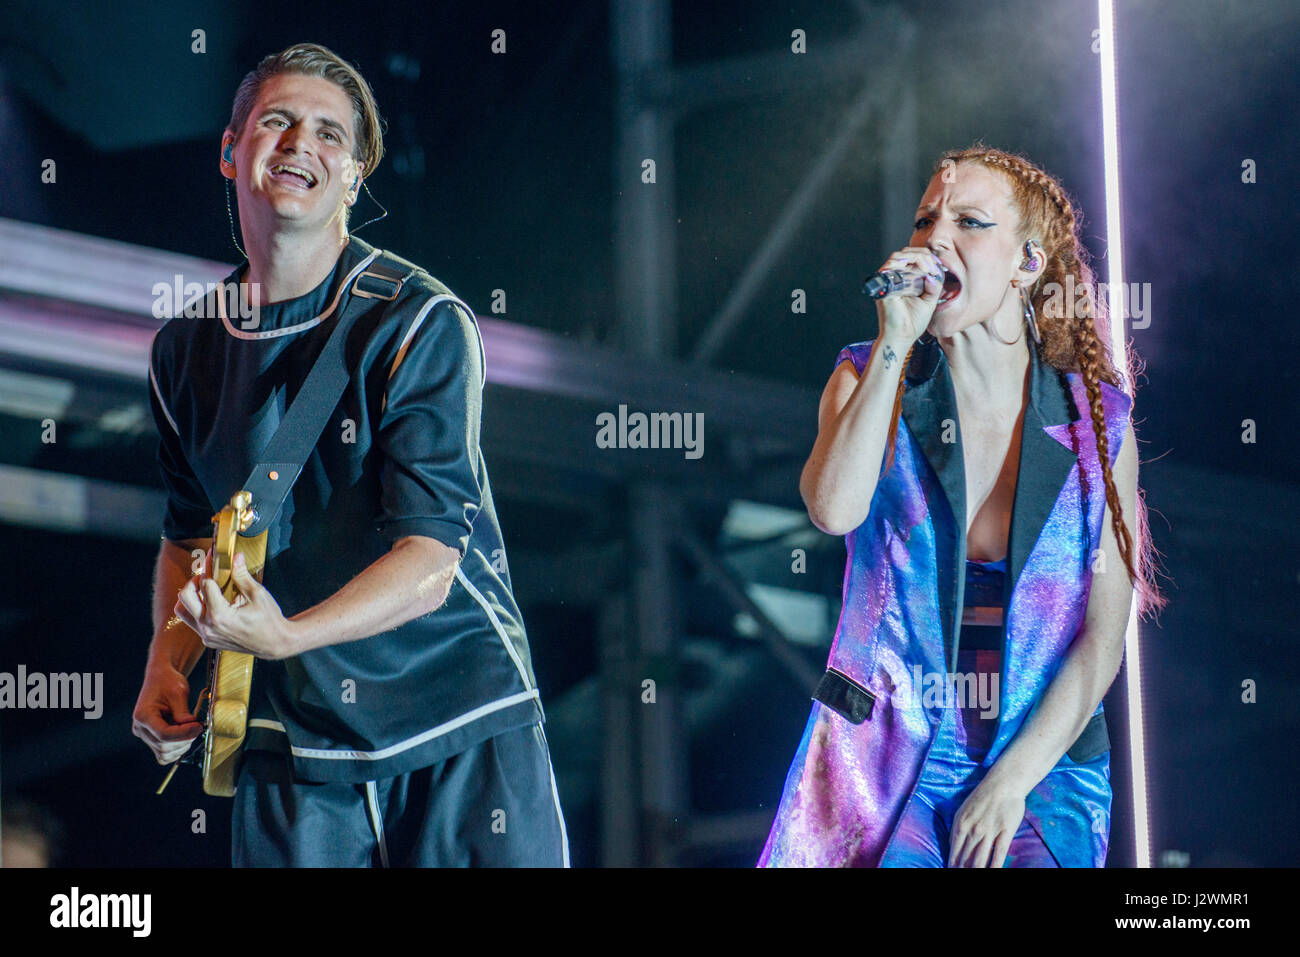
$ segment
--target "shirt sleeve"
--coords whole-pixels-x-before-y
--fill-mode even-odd
[[[854,364],[859,377],[863,374],[876,340],[870,340],[864,342],[856,343],[845,346],[836,357],[834,368],[838,368],[843,362],[851,360]]]
[[[479,440],[483,381],[482,345],[475,321],[447,300],[433,307],[422,321],[417,313],[389,377],[376,440],[382,459],[379,531],[390,544],[405,535],[428,536],[465,554],[482,498]]]
[[[157,458],[167,496],[162,532],[166,539],[176,542],[211,537],[213,529],[212,516],[214,512],[200,483],[190,467],[184,452],[178,425],[164,397],[171,395],[169,370],[166,363],[160,360],[161,332],[152,343],[150,363],[150,402],[159,439]]]

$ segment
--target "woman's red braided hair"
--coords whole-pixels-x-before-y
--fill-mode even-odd
[[[935,174],[955,164],[982,164],[1003,174],[1011,184],[1014,201],[1020,214],[1019,242],[1034,238],[1041,243],[1048,264],[1030,297],[1042,339],[1040,354],[1047,363],[1062,372],[1080,372],[1086,388],[1113,529],[1129,577],[1134,586],[1140,616],[1148,617],[1168,604],[1155,582],[1155,550],[1148,533],[1147,512],[1141,488],[1136,495],[1137,524],[1142,544],[1140,554],[1134,555],[1133,539],[1125,522],[1112,475],[1100,381],[1122,389],[1124,385],[1114,366],[1109,349],[1109,315],[1105,301],[1093,295],[1093,275],[1081,236],[1082,220],[1058,180],[1021,156],[978,144],[968,149],[946,151],[935,165]],[[906,374],[900,376],[889,435],[886,471],[891,463]],[[1072,277],[1077,299],[1059,316],[1060,290],[1070,289],[1066,276]],[[1130,351],[1129,382],[1135,382],[1137,367]],[[913,353],[910,348],[902,367],[906,369]]]

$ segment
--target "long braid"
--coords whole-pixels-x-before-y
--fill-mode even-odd
[[[1108,313],[1104,313],[1092,294],[1092,270],[1078,255],[1075,241],[1079,227],[1074,207],[1057,182],[1041,170],[1020,163],[1023,179],[1042,190],[1060,214],[1056,222],[1048,221],[1049,232],[1056,226],[1055,246],[1063,251],[1058,258],[1060,269],[1078,275],[1085,294],[1079,308],[1066,310],[1071,317],[1065,325],[1068,335],[1053,336],[1054,341],[1063,344],[1069,339],[1085,385],[1100,463],[1104,475],[1106,499],[1111,511],[1112,526],[1121,555],[1132,581],[1138,578],[1133,557],[1132,537],[1122,518],[1122,510],[1114,483],[1100,385],[1101,378],[1117,387],[1123,387],[1109,354],[1097,333],[1098,321],[1108,326]],[[1036,314],[1044,313],[1044,290],[1032,304]]]
[[[1110,318],[1106,303],[1094,297],[1094,280],[1076,208],[1057,180],[1022,157],[981,146],[962,154],[1000,168],[1010,180],[1021,210],[1022,239],[1042,234],[1049,264],[1030,302],[1039,320],[1046,362],[1063,371],[1079,370],[1084,383],[1116,542],[1130,578],[1136,589],[1140,612],[1144,615],[1167,604],[1153,579],[1154,549],[1148,536],[1143,536],[1143,554],[1134,555],[1133,539],[1125,523],[1112,472],[1100,381],[1122,389],[1125,385],[1113,363],[1108,346]],[[1050,298],[1048,290],[1070,288],[1070,279],[1082,295],[1060,316],[1059,299]],[[1146,528],[1145,504],[1139,489],[1136,498],[1137,524],[1143,532]]]
[[[1122,513],[1111,470],[1107,435],[1104,426],[1104,413],[1099,378],[1099,368],[1102,362],[1102,348],[1093,325],[1086,317],[1078,316],[1073,323],[1076,348],[1089,403],[1097,444],[1099,458],[1104,474],[1106,499],[1111,511],[1112,525],[1120,552],[1131,578],[1135,577],[1132,553],[1132,540],[1128,529],[1122,520]]]

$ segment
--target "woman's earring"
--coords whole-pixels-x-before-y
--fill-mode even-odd
[[[1027,289],[1022,286],[1020,289],[1020,293],[1025,320],[1031,332],[1036,343],[1041,344],[1042,340],[1036,320],[1033,307]]]

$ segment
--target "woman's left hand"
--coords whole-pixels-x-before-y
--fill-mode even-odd
[[[951,836],[948,867],[1002,867],[1011,843],[1025,815],[1025,795],[1017,789],[1006,786],[992,775],[982,781],[963,803],[954,818]]]

